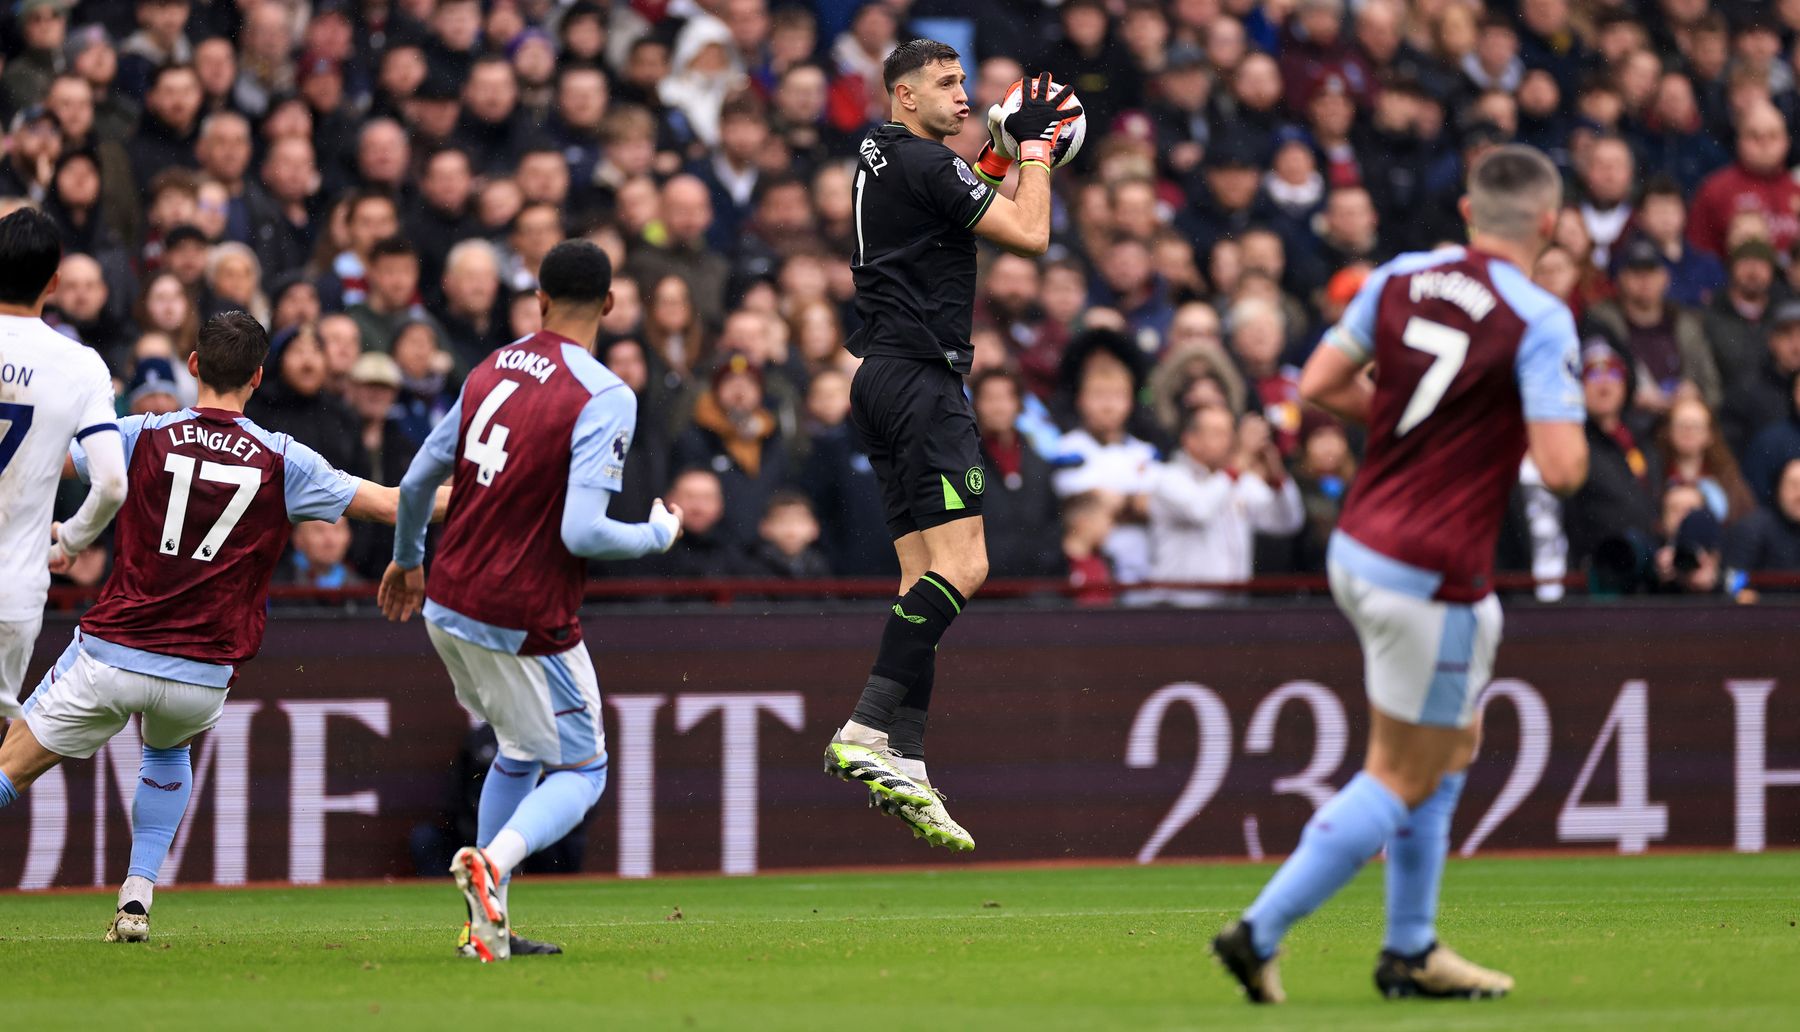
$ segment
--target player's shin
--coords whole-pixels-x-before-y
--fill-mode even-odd
[[[0,770],[0,810],[16,801],[19,797],[19,793],[11,780],[4,772]]]
[[[1372,775],[1359,773],[1308,820],[1297,849],[1285,862],[1244,915],[1252,930],[1252,941],[1258,956],[1270,957],[1290,927],[1326,901],[1387,843],[1408,815],[1403,802]]]
[[[519,803],[513,814],[484,850],[503,880],[525,857],[559,841],[577,827],[600,798],[607,780],[607,758],[602,755],[586,766],[552,771]]]
[[[162,750],[145,744],[142,752],[139,774],[132,807],[133,836],[127,887],[132,889],[131,898],[137,898],[148,910],[151,891],[192,794],[191,748],[188,744]],[[121,906],[129,900],[125,892],[121,892]]]
[[[1435,793],[1411,811],[1408,819],[1388,842],[1385,877],[1387,924],[1383,948],[1409,957],[1425,950],[1436,940],[1435,924],[1440,884],[1449,846],[1451,822],[1466,780],[1466,773],[1460,772],[1443,776]]]
[[[483,782],[477,816],[478,822],[477,845],[486,850],[500,831],[512,817],[520,804],[536,787],[542,772],[542,766],[535,762],[519,760],[497,753]],[[511,877],[509,873],[503,879],[499,888],[503,910]]]
[[[936,649],[927,658],[918,679],[905,695],[895,710],[890,729],[889,744],[894,756],[895,765],[905,774],[922,784],[929,784],[926,773],[923,739],[925,734],[931,696],[935,681]]]
[[[892,606],[865,692],[853,715],[853,722],[884,732],[891,731],[896,711],[901,707],[934,660],[936,645],[967,603],[947,577],[928,571]]]

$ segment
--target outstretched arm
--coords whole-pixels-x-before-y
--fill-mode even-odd
[[[680,509],[667,509],[660,498],[653,503],[648,522],[636,524],[613,520],[606,511],[614,492],[602,487],[573,484],[569,487],[562,516],[560,532],[564,545],[575,555],[597,560],[630,559],[667,551],[680,532]]]
[[[127,491],[126,466],[122,436],[111,423],[82,439],[89,490],[77,513],[56,527],[56,542],[49,555],[53,570],[63,573],[78,554],[90,546],[123,504]],[[65,459],[66,469],[73,469],[73,461]]]
[[[381,485],[365,480],[360,482],[357,490],[344,514],[353,519],[390,525],[397,524],[400,495],[400,488]],[[430,522],[441,523],[446,513],[450,492],[449,484],[436,488]]]

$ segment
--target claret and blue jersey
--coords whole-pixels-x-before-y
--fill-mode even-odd
[[[608,499],[618,491],[637,418],[636,395],[577,341],[542,331],[495,352],[470,374],[454,407],[424,443],[402,483],[394,560],[406,568],[416,567],[424,558],[424,535],[436,486],[455,474],[446,522],[429,577],[424,617],[459,638],[498,651],[526,655],[560,653],[580,642],[579,610],[588,557],[617,552],[640,555],[666,545],[648,525],[627,525],[603,519],[582,521],[579,532],[568,527],[564,511],[603,517]]]
[[[1506,260],[1464,247],[1399,256],[1373,273],[1324,341],[1359,363],[1375,363],[1376,381],[1365,460],[1350,491],[1333,544],[1333,558],[1372,583],[1422,597],[1470,603],[1490,594],[1494,549],[1508,498],[1526,450],[1526,422],[1583,422],[1585,414],[1578,374],[1578,339],[1570,310]]]
[[[313,450],[285,434],[270,432],[235,411],[191,408],[163,415],[134,415],[118,421],[127,456],[128,496],[116,518],[114,566],[97,603],[82,616],[78,637],[58,665],[71,663],[78,649],[115,668],[200,685],[227,688],[239,666],[257,654],[265,627],[267,590],[295,521],[340,519],[357,491],[360,481],[334,468]],[[78,474],[86,479],[86,456],[80,441],[69,450]]]

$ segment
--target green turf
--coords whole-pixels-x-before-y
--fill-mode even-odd
[[[462,908],[448,882],[351,888],[160,893],[149,947],[100,944],[111,901],[102,895],[0,896],[0,1011],[7,1029],[407,1028],[535,1030],[587,1028],[851,1029],[1448,1028],[1800,1029],[1800,854],[1453,862],[1439,931],[1465,954],[1514,973],[1521,989],[1508,1001],[1474,1003],[1381,1002],[1369,985],[1380,925],[1380,871],[1372,869],[1290,937],[1284,973],[1292,1003],[1253,1011],[1204,954],[1208,937],[1259,888],[1269,868],[1237,865],[1007,871],[974,868],[931,873],[520,884],[512,900],[522,932],[564,943],[570,954],[483,966],[451,956],[451,939]]]

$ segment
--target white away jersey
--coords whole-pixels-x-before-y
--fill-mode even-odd
[[[34,620],[42,611],[49,581],[48,560],[54,497],[71,440],[116,427],[113,387],[109,372],[98,353],[57,333],[38,318],[0,316],[0,621]]]

